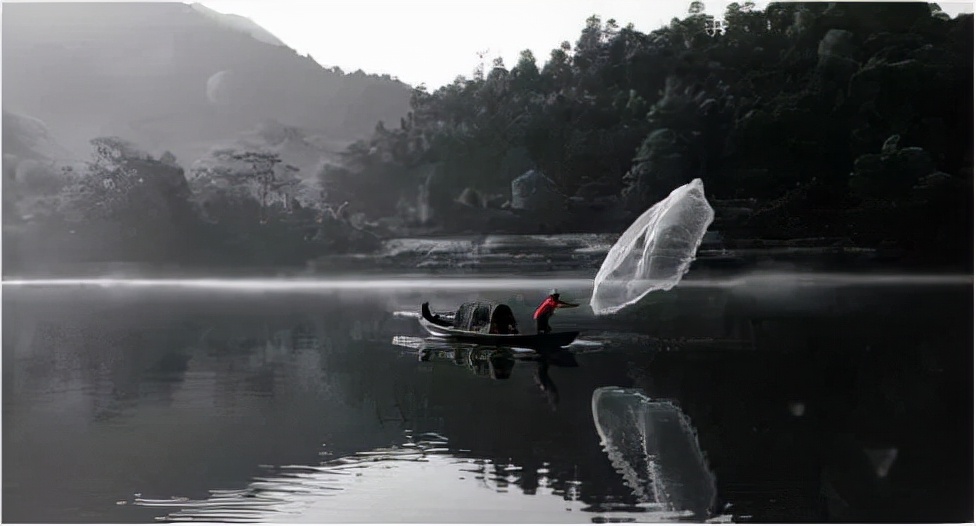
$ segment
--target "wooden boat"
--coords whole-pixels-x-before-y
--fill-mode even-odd
[[[510,307],[504,304],[483,302],[471,302],[462,304],[451,319],[439,315],[435,315],[430,311],[429,304],[425,302],[422,306],[419,321],[422,327],[433,336],[455,341],[485,345],[535,349],[542,348],[556,348],[566,346],[573,342],[579,335],[578,331],[543,334],[518,334],[516,319]]]

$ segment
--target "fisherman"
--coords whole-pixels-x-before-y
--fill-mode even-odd
[[[557,289],[552,289],[546,299],[538,307],[533,316],[537,323],[537,333],[542,334],[549,334],[552,330],[548,323],[549,319],[554,313],[557,308],[577,307],[580,305],[561,301],[559,298],[560,295]]]

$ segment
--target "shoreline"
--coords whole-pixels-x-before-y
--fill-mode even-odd
[[[454,235],[387,238],[378,250],[372,252],[328,254],[309,259],[262,264],[214,260],[166,261],[40,261],[3,265],[2,280],[104,277],[124,278],[193,277],[203,278],[224,277],[229,278],[252,277],[295,278],[388,275],[394,273],[439,276],[503,275],[516,276],[549,276],[568,273],[589,273],[595,276],[609,250],[619,237],[619,233],[571,233],[562,235],[522,234]],[[951,261],[893,249],[853,246],[848,240],[831,238],[763,239],[723,239],[720,233],[709,232],[697,252],[688,274],[732,274],[758,271],[849,272],[868,274],[896,272],[974,274],[972,261]]]

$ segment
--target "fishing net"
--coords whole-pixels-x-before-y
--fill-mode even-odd
[[[714,212],[704,196],[703,184],[700,179],[696,179],[674,190],[670,195],[647,210],[626,230],[607,255],[595,279],[590,305],[595,314],[611,314],[637,302],[650,292],[657,290],[669,290],[677,284],[688,270],[708,227],[714,219]]]

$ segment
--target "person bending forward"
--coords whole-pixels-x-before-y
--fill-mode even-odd
[[[562,301],[559,299],[560,295],[556,289],[552,289],[549,295],[539,306],[532,317],[536,320],[537,329],[537,333],[542,334],[549,334],[552,330],[549,324],[549,320],[552,316],[557,308],[561,308],[576,307],[580,305]]]

